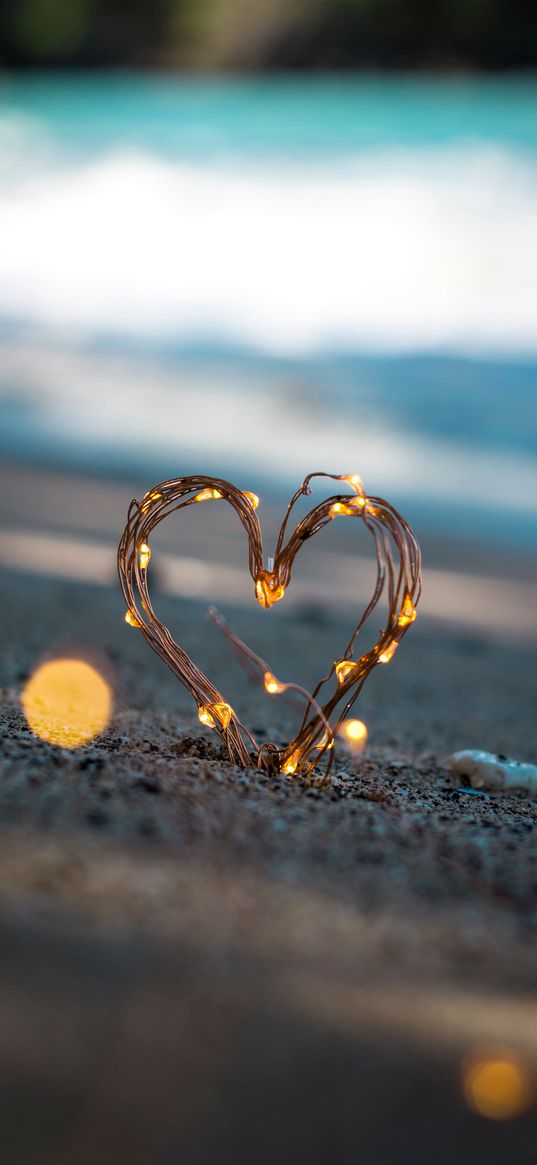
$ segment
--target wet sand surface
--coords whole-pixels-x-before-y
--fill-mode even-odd
[[[477,1161],[535,1165],[536,1107],[514,1121],[491,1122],[469,1111],[462,1096],[461,1063],[470,1048],[507,1046],[521,1054],[531,1076],[537,1073],[537,803],[519,794],[478,794],[450,774],[447,758],[455,748],[480,747],[537,761],[535,651],[419,619],[391,665],[373,674],[357,712],[370,726],[369,747],[359,759],[339,751],[330,783],[325,787],[233,769],[198,723],[190,700],[136,631],[126,628],[117,589],[3,572],[2,579],[0,938],[1,944],[0,1011],[3,1139],[8,1165],[222,1163],[232,1165],[301,1161],[319,1165],[422,1165]],[[102,670],[115,691],[115,715],[103,736],[73,753],[34,739],[19,708],[20,688],[41,658],[82,654]],[[303,602],[290,613],[226,610],[240,634],[273,664],[276,674],[311,685],[346,640],[349,627],[320,603]],[[251,686],[204,615],[206,604],[160,596],[159,612],[260,738],[287,739],[300,713],[298,704],[273,701]]]

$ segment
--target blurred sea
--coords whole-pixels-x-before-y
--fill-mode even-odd
[[[64,75],[3,78],[0,87],[0,451],[7,459],[107,477],[139,477],[142,483],[195,470],[239,476],[247,488],[284,493],[312,468],[361,472],[368,489],[392,497],[422,528],[477,542],[534,551],[537,520],[537,80],[325,79],[216,80]]]

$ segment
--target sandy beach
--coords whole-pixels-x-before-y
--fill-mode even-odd
[[[537,1070],[536,983],[537,803],[520,795],[474,793],[449,772],[448,753],[461,747],[483,747],[536,761],[534,667],[531,649],[424,619],[408,636],[396,664],[373,675],[358,712],[370,726],[369,747],[359,759],[340,754],[326,789],[233,768],[197,722],[188,697],[135,631],[126,627],[117,588],[3,572],[0,904],[2,940],[2,1075],[8,1082],[4,1135],[9,1163],[196,1162],[355,1161],[358,1156],[372,1165],[486,1160],[534,1164],[535,1111],[509,1123],[489,1122],[469,1112],[462,1094],[461,1063],[471,1048],[493,1045],[518,1049],[532,1074]],[[32,737],[19,706],[20,689],[40,658],[78,653],[90,658],[113,687],[116,710],[104,735],[73,753]],[[176,636],[226,688],[257,735],[284,740],[297,718],[296,704],[272,701],[246,682],[216,631],[205,622],[205,603],[161,596],[160,605]],[[236,628],[284,673],[291,663],[309,684],[343,632],[339,612],[307,605],[277,619],[246,608],[232,612]]]
[[[535,1165],[537,1137],[537,797],[476,789],[449,764],[454,751],[480,749],[537,764],[537,459],[536,379],[537,57],[524,12],[472,0],[433,9],[349,0],[294,3],[170,0],[152,7],[52,0],[22,0],[9,8],[0,75],[0,1165]],[[236,714],[258,742],[287,746],[301,728],[304,697],[338,660],[339,681],[349,638],[374,594],[380,521],[393,531],[406,568],[393,587],[388,552],[386,585],[355,646],[375,667],[352,713],[368,725],[367,746],[353,755],[337,738],[330,778],[277,775],[233,766],[191,697],[143,640],[131,591],[118,586],[117,551],[131,502],[150,493],[140,526],[127,531],[141,595],[223,697],[185,670],[203,716]],[[206,610],[213,603],[276,679],[272,696],[247,675]],[[173,512],[166,484],[193,476],[192,504]],[[290,498],[318,470],[309,495],[298,498],[282,543],[277,540]],[[53,687],[58,705],[55,744],[43,708]]]

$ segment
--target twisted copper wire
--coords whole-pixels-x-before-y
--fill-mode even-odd
[[[229,723],[224,724],[215,719],[214,727],[224,743],[232,763],[309,776],[325,752],[330,749],[328,769],[332,762],[334,736],[362,689],[367,678],[384,653],[398,644],[413,620],[421,591],[421,557],[419,545],[409,525],[387,501],[374,497],[357,501],[357,494],[337,493],[313,507],[299,522],[285,542],[290,515],[298,499],[311,493],[310,483],[315,477],[343,481],[342,476],[318,472],[310,474],[292,497],[279,532],[272,569],[264,569],[263,543],[258,519],[251,499],[227,480],[205,476],[180,477],[155,485],[140,501],[131,501],[126,526],[118,546],[118,573],[130,620],[141,630],[148,643],[187,688],[200,709],[222,706],[229,709]],[[140,563],[140,546],[148,543],[151,532],[171,514],[199,501],[198,495],[206,490],[215,491],[236,510],[248,537],[249,567],[258,600],[265,607],[280,599],[290,582],[295,559],[303,544],[332,520],[336,504],[352,507],[351,516],[362,521],[374,538],[376,558],[376,580],[373,594],[348,642],[343,658],[355,664],[345,679],[338,680],[335,662],[310,695],[296,685],[286,685],[305,696],[306,708],[299,732],[284,750],[270,743],[258,744],[248,728],[241,723],[216,687],[177,644],[155,614],[149,597],[147,571]],[[355,640],[378,603],[387,588],[388,612],[386,623],[372,648],[353,661]],[[220,617],[215,618],[221,630],[262,681],[270,668],[243,643]],[[319,697],[324,687],[335,682],[335,689],[323,703]],[[395,566],[394,551],[399,561]]]

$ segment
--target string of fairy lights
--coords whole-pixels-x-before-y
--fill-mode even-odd
[[[257,514],[259,498],[223,479],[204,476],[187,476],[168,480],[150,489],[140,501],[132,500],[118,550],[118,572],[126,606],[126,623],[140,630],[149,644],[183,684],[196,702],[200,723],[219,734],[231,762],[243,767],[255,766],[268,772],[308,777],[325,756],[327,774],[333,762],[333,745],[338,734],[359,745],[367,733],[361,721],[347,719],[369,675],[378,664],[388,664],[414,619],[421,591],[421,552],[415,536],[405,519],[385,499],[366,496],[361,479],[356,474],[336,475],[317,472],[308,475],[290,500],[279,533],[274,554],[265,567],[262,536]],[[286,747],[267,742],[258,743],[249,728],[240,721],[231,705],[174,639],[153,609],[148,585],[151,533],[172,514],[194,504],[225,501],[234,508],[247,534],[250,570],[258,603],[267,610],[283,598],[290,583],[294,562],[303,544],[334,520],[344,517],[361,520],[373,538],[376,558],[376,576],[373,593],[341,657],[335,660],[311,693],[296,684],[279,680],[267,662],[255,654],[235,633],[213,607],[209,614],[254,679],[260,682],[269,697],[294,691],[306,704],[298,733]],[[299,500],[311,494],[311,481],[321,478],[343,483],[352,492],[335,494],[313,506],[288,534],[293,509]],[[387,618],[373,646],[355,658],[356,639],[384,595],[387,601]]]

